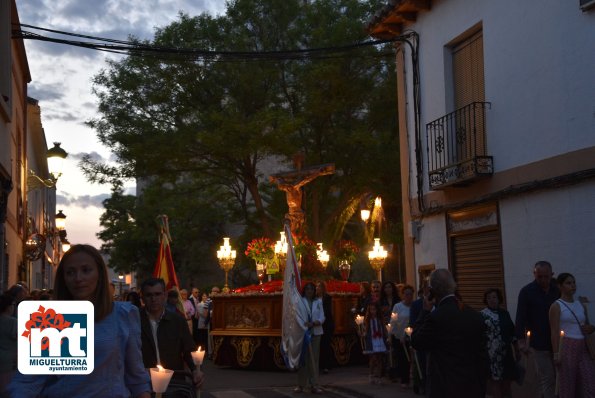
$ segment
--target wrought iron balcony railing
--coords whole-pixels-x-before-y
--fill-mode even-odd
[[[493,174],[493,160],[491,156],[487,156],[486,139],[486,109],[490,108],[491,104],[487,102],[473,102],[468,105],[431,122],[426,125],[426,131],[428,158],[429,181],[431,189],[440,189],[450,185],[463,185],[477,178]]]

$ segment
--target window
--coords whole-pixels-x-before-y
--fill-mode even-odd
[[[485,121],[483,117],[483,112],[475,112],[475,108],[472,104],[485,102],[484,66],[483,49],[483,33],[480,26],[476,26],[463,34],[452,42],[450,47],[452,64],[452,89],[454,110],[457,111],[452,132],[454,136],[449,138],[455,145],[452,152],[453,156],[452,163],[464,161],[474,157],[487,155],[485,133]]]

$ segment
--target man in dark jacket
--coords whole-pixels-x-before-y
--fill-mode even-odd
[[[557,285],[553,279],[552,265],[546,261],[538,261],[533,268],[534,280],[519,291],[516,315],[516,333],[521,351],[526,355],[531,353],[536,365],[541,392],[544,398],[553,398],[555,394],[555,371],[553,362],[549,318],[549,307],[561,296]],[[526,340],[527,332],[530,332],[530,340]]]
[[[184,370],[186,365],[192,372],[194,385],[201,386],[203,379],[202,374],[194,364],[191,354],[196,348],[185,319],[176,313],[165,310],[166,295],[164,280],[157,278],[151,278],[143,282],[141,289],[142,296],[145,303],[145,310],[140,312],[141,318],[141,336],[143,361],[146,368],[152,368],[159,364],[167,369],[176,370]]]
[[[417,350],[424,350],[428,356],[428,363],[426,392],[430,398],[442,397],[447,398],[481,398],[485,397],[488,365],[485,338],[485,325],[483,319],[479,313],[461,303],[455,296],[456,284],[450,272],[445,269],[439,269],[431,272],[429,285],[430,297],[426,298],[422,312],[415,326],[412,336],[412,345]],[[431,311],[434,301],[436,310]]]

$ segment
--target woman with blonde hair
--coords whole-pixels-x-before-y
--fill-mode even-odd
[[[95,360],[93,372],[87,375],[25,375],[18,373],[11,382],[8,390],[12,397],[34,397],[41,396],[45,398],[79,397],[92,398],[108,397],[113,398],[149,398],[151,389],[149,375],[144,368],[141,351],[140,318],[138,309],[129,302],[113,302],[110,292],[106,265],[99,251],[90,245],[78,244],[65,253],[57,269],[55,281],[55,300],[86,300],[93,303],[95,316]]]

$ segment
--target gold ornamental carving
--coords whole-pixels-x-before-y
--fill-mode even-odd
[[[230,304],[226,307],[225,322],[225,328],[232,329],[265,329],[270,328],[270,320],[269,311],[270,305],[266,303],[261,304],[255,303],[253,304]]]
[[[333,336],[331,339],[331,346],[333,350],[336,360],[339,365],[345,365],[349,363],[350,356],[351,350],[356,341],[355,335],[340,335],[338,336]]]
[[[272,348],[273,350],[273,359],[276,366],[281,369],[286,369],[285,362],[282,355],[281,350],[281,338],[271,337],[268,340],[268,346]]]
[[[236,351],[236,358],[239,366],[244,367],[248,367],[252,361],[254,353],[261,344],[261,337],[233,337],[231,340],[231,344],[235,347]]]
[[[220,348],[223,343],[224,339],[224,337],[217,336],[213,336],[213,348],[212,359],[215,364],[216,361],[218,352]]]

